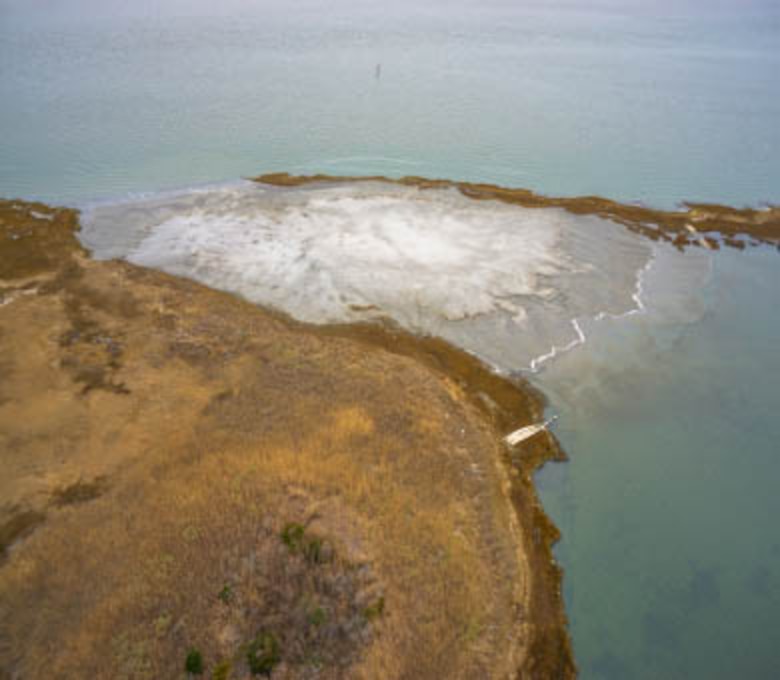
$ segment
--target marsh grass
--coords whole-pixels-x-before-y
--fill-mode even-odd
[[[523,658],[528,578],[497,432],[456,383],[426,363],[353,339],[305,329],[235,299],[188,282],[116,262],[81,261],[79,275],[52,283],[45,294],[15,302],[13,319],[0,313],[0,350],[14,362],[1,389],[14,391],[14,410],[0,409],[0,426],[14,445],[1,452],[5,475],[19,487],[29,483],[27,462],[34,456],[55,480],[106,476],[105,493],[59,485],[45,523],[29,534],[42,512],[2,526],[2,539],[27,536],[0,569],[0,670],[33,680],[56,677],[134,680],[180,677],[189,649],[199,650],[208,677],[245,677],[250,671],[249,651],[263,634],[274,636],[279,659],[272,672],[290,678],[465,678],[511,677]],[[83,390],[66,361],[78,345],[109,367],[107,378],[128,391]],[[101,329],[101,337],[121,338],[121,362],[104,345],[79,338],[60,344],[76,318],[81,329]],[[273,645],[260,641],[254,657],[274,659]]]

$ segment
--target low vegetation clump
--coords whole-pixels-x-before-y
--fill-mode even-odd
[[[187,654],[185,662],[185,670],[188,674],[195,675],[202,675],[204,670],[202,654],[197,649],[192,649]]]
[[[106,480],[99,476],[97,479],[87,482],[80,480],[72,484],[54,491],[52,502],[58,507],[83,503],[96,499],[105,491],[106,485]]]
[[[281,534],[281,540],[292,552],[299,550],[303,542],[305,534],[305,528],[299,523],[293,522],[286,524]]]
[[[212,672],[212,680],[228,680],[231,670],[231,665],[229,661],[222,661],[217,664],[214,668]]]
[[[298,523],[290,523],[286,525],[281,534],[282,541],[292,553],[299,553],[303,556],[305,560],[311,564],[320,564],[328,560],[329,554],[328,547],[320,537],[307,535],[304,526]]]
[[[247,659],[250,672],[254,675],[262,675],[269,676],[273,670],[280,662],[281,656],[278,642],[273,634],[267,632],[263,632],[254,639],[250,644],[247,653]]]
[[[231,584],[225,584],[222,588],[218,594],[219,600],[224,604],[229,605],[233,601],[234,597],[234,593]]]
[[[379,597],[379,598],[367,606],[364,610],[364,615],[367,620],[371,621],[376,619],[383,614],[385,604],[384,597]]]

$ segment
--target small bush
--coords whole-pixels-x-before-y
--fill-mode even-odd
[[[323,608],[318,606],[313,610],[309,613],[308,618],[310,624],[316,627],[323,625],[328,619],[327,612]]]
[[[190,674],[197,675],[202,675],[203,671],[203,659],[201,654],[197,649],[193,649],[188,652],[185,663],[185,671]]]
[[[225,604],[229,604],[233,601],[234,597],[234,593],[231,584],[225,584],[218,594],[218,598]]]
[[[167,613],[163,613],[155,619],[154,625],[154,629],[157,636],[160,637],[164,636],[167,633],[171,626],[173,619],[171,615]]]
[[[283,530],[281,534],[281,540],[291,551],[295,551],[300,548],[300,547],[303,542],[305,530],[301,524],[295,523],[288,523]]]
[[[247,653],[247,658],[250,670],[253,675],[261,675],[270,676],[273,669],[281,660],[279,645],[273,634],[265,632],[258,635],[252,643],[250,643]]]
[[[369,605],[364,609],[364,615],[367,620],[371,621],[381,616],[384,611],[385,603],[384,597],[380,596],[376,601]]]
[[[305,537],[305,529],[301,524],[295,523],[288,523],[281,533],[281,540],[289,549],[293,553],[300,551],[306,561],[312,564],[320,564],[327,561],[327,551],[323,549],[324,545],[322,539],[315,537]]]
[[[228,680],[230,673],[231,669],[231,665],[229,661],[222,661],[215,667],[212,673],[212,680]]]

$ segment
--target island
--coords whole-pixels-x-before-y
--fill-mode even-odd
[[[561,572],[552,555],[558,532],[544,513],[533,486],[533,474],[545,461],[566,459],[552,432],[536,426],[544,420],[545,398],[522,377],[501,375],[474,356],[435,337],[414,336],[390,321],[314,326],[186,279],[118,260],[95,260],[79,240],[79,212],[26,201],[1,200],[0,210],[0,589],[0,679],[68,677],[113,678],[569,678],[577,675],[561,595]],[[278,172],[253,179],[280,187],[344,181],[384,181],[425,189],[453,189],[470,198],[600,216],[651,239],[666,241],[681,249],[780,245],[780,209],[691,204],[669,212],[595,197],[549,198],[525,190],[446,180],[294,176]],[[505,437],[521,428],[533,435],[512,447]]]

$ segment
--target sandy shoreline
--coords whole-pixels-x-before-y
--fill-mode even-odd
[[[230,677],[249,677],[247,653],[266,650],[271,634],[280,650],[273,677],[358,677],[572,677],[575,673],[552,546],[558,535],[536,498],[531,475],[546,460],[564,458],[553,437],[542,434],[513,453],[501,441],[506,432],[539,419],[545,401],[531,386],[499,377],[470,355],[434,338],[417,338],[389,326],[309,326],[194,283],[118,261],[94,262],[77,242],[78,213],[32,203],[0,201],[0,433],[4,478],[0,487],[0,602],[0,677],[169,677],[182,672],[186,650],[197,646],[210,670],[229,669]]]

